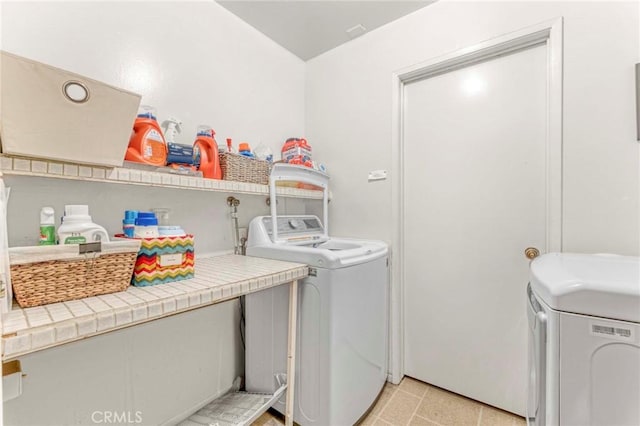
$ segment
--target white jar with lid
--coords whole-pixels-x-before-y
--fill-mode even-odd
[[[168,226],[169,224],[169,215],[171,210],[168,208],[152,208],[151,210],[155,215],[157,219],[159,227],[160,226]]]

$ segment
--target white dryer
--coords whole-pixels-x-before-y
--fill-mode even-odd
[[[530,284],[528,288],[529,344],[529,393],[527,420],[530,426],[596,426],[640,425],[640,258],[610,255],[563,254],[550,253],[539,257],[532,262]]]
[[[385,383],[387,375],[387,339],[389,274],[387,245],[383,242],[329,237],[326,228],[326,196],[325,201],[325,223],[313,215],[277,216],[272,196],[272,215],[254,218],[250,223],[247,255],[309,264],[310,276],[299,282],[294,421],[300,425],[341,426],[353,425],[373,404]],[[286,372],[287,321],[289,290],[285,285],[251,294],[245,297],[245,365],[246,387],[248,391],[272,393],[278,386],[277,377]],[[303,180],[304,176],[294,176],[299,170],[275,166],[271,179]],[[315,184],[324,185],[326,195],[326,176],[306,176]],[[285,408],[284,397],[273,406],[283,414]]]

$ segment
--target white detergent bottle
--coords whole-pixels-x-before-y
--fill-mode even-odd
[[[108,232],[102,227],[92,222],[87,205],[65,205],[65,211],[61,225],[58,229],[58,240],[60,244],[77,244],[95,242],[109,242]]]

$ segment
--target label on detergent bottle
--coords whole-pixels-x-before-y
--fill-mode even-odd
[[[194,145],[193,148],[193,164],[197,167],[199,167],[201,162],[201,156],[200,149],[198,145]]]
[[[55,245],[56,240],[55,231],[55,227],[51,225],[47,226],[41,226],[40,228],[39,245]]]
[[[128,238],[134,238],[135,225],[131,224],[124,224],[123,227],[123,231],[124,235]]]
[[[146,135],[146,139],[148,140],[155,141],[162,143],[163,141],[162,137],[159,132],[158,133],[155,129],[151,129]]]
[[[64,244],[82,244],[86,243],[86,239],[84,236],[77,234],[72,234],[72,235],[66,238],[64,242]]]
[[[143,146],[143,157],[148,160],[155,162],[160,162],[164,163],[166,161],[165,154],[165,148],[162,136],[159,132],[154,129],[152,129],[147,132],[145,136],[145,140]]]

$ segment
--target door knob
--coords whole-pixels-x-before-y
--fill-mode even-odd
[[[524,253],[526,257],[530,260],[532,260],[539,256],[540,255],[540,251],[537,248],[533,247],[529,247],[525,249]]]

